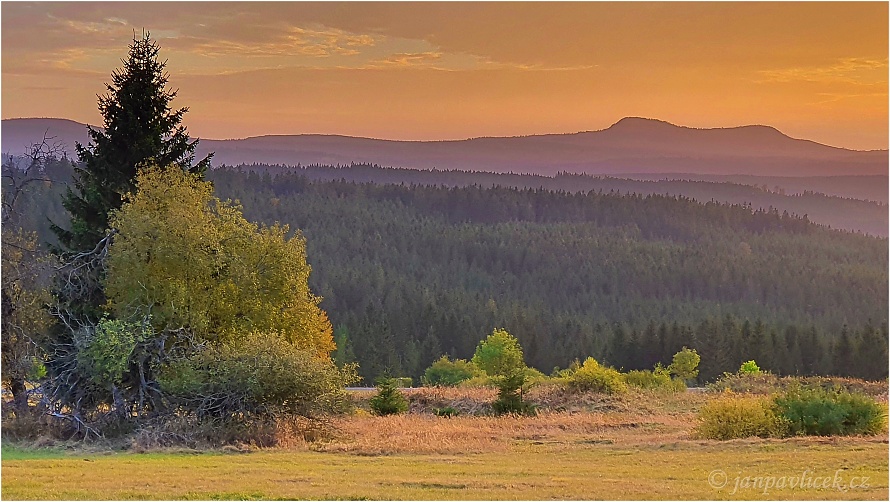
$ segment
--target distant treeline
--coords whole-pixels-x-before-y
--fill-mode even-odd
[[[779,374],[831,374],[869,378],[887,377],[888,239],[830,230],[788,213],[713,202],[701,204],[684,197],[629,194],[610,189],[582,189],[581,184],[625,181],[569,175],[555,177],[515,176],[530,188],[506,187],[492,180],[506,175],[381,169],[369,165],[346,168],[220,168],[207,173],[219,197],[239,199],[249,220],[286,223],[306,235],[311,284],[336,328],[339,360],[357,360],[367,381],[384,372],[417,378],[441,354],[468,359],[480,339],[497,327],[505,327],[522,342],[529,364],[545,372],[568,365],[573,359],[592,356],[624,369],[650,368],[655,362],[665,362],[685,344],[702,353],[701,380],[709,380],[749,359]],[[46,181],[35,185],[18,205],[21,209],[14,223],[37,231],[43,241],[52,241],[47,222],[65,223],[60,196],[70,178],[70,163],[62,160],[47,167]],[[452,186],[436,186],[422,176],[453,177]],[[543,184],[548,180],[575,186],[562,191]]]
[[[376,165],[356,164],[345,166],[290,166],[254,164],[237,166],[243,170],[269,174],[300,173],[309,179],[322,181],[341,180],[367,183],[439,185],[450,187],[476,186],[489,187],[540,188],[559,191],[576,192],[593,191],[684,196],[700,202],[714,201],[732,204],[746,205],[767,210],[771,208],[801,216],[806,215],[811,221],[839,229],[886,237],[888,233],[888,209],[886,203],[829,195],[811,190],[800,190],[786,195],[784,188],[762,184],[741,184],[736,182],[664,179],[633,179],[565,173],[559,173],[553,177],[527,174],[506,174],[452,170],[422,170],[399,168],[384,168]],[[824,186],[827,178],[813,178],[813,185]],[[843,179],[836,182],[849,185],[851,181]],[[793,184],[804,186],[806,178]],[[761,181],[765,178],[751,177],[752,181]],[[874,180],[881,177],[862,177]]]
[[[310,280],[337,329],[343,358],[356,357],[368,379],[385,371],[417,377],[440,354],[469,358],[478,341],[495,327],[505,327],[521,341],[530,364],[545,372],[591,354],[625,369],[650,367],[657,360],[664,362],[684,344],[699,349],[703,356],[702,379],[710,379],[753,357],[766,368],[784,374],[811,373],[865,376],[866,363],[847,365],[846,352],[859,359],[886,353],[887,271],[887,240],[830,230],[793,215],[710,202],[703,205],[682,197],[487,187],[484,182],[462,187],[380,184],[311,180],[321,169],[259,173],[226,168],[208,174],[220,196],[241,200],[249,220],[288,223],[304,232],[313,273]],[[838,347],[845,325],[850,348]]]

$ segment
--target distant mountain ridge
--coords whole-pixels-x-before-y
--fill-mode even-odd
[[[231,165],[257,163],[290,165],[372,163],[386,166],[422,169],[464,170],[552,175],[560,171],[580,174],[667,173],[690,173],[716,175],[803,176],[888,175],[888,150],[857,151],[823,145],[812,141],[792,138],[772,127],[760,125],[702,129],[679,126],[660,120],[628,117],[603,130],[574,133],[508,137],[485,137],[462,140],[430,141],[387,140],[316,134],[272,135],[226,140],[201,139],[198,156],[215,151],[214,163]],[[25,145],[43,138],[44,131],[65,144],[72,155],[74,142],[88,143],[86,125],[65,119],[4,119],[2,123],[2,152],[20,154]]]

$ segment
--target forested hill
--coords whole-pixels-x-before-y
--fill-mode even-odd
[[[547,372],[556,365],[564,367],[574,358],[592,355],[624,368],[645,367],[664,360],[685,344],[702,352],[702,377],[708,380],[750,358],[778,373],[856,374],[867,370],[866,358],[884,357],[876,367],[886,375],[886,320],[888,299],[887,240],[831,230],[790,215],[714,203],[701,204],[679,197],[473,186],[453,187],[314,181],[299,173],[262,174],[226,168],[207,173],[220,197],[240,200],[249,219],[269,223],[278,221],[302,230],[306,237],[313,289],[325,298],[322,304],[337,328],[338,359],[358,358],[364,376],[371,378],[385,371],[416,376],[442,353],[469,358],[477,342],[495,327],[505,327],[519,338],[532,365]]]
[[[378,183],[436,185],[451,187],[478,186],[487,187],[496,186],[522,188],[540,188],[573,192],[602,191],[623,193],[677,195],[703,202],[714,201],[741,205],[748,204],[753,208],[772,209],[798,215],[806,215],[812,221],[835,228],[886,237],[888,233],[888,208],[886,204],[804,190],[787,194],[784,188],[761,184],[757,186],[723,181],[663,179],[635,179],[558,173],[554,176],[461,171],[421,170],[401,168],[385,168],[374,165],[325,166],[317,165],[295,167],[276,165],[252,164],[237,166],[243,170],[274,174],[294,172],[313,180],[340,180]],[[887,176],[868,177],[872,184],[887,184]]]

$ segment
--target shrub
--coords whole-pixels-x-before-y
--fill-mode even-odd
[[[494,387],[497,385],[493,378],[487,375],[483,372],[479,372],[481,373],[467,380],[461,382],[458,386],[462,388],[471,388],[490,387]]]
[[[883,407],[873,399],[865,395],[844,390],[828,390],[820,388],[810,388],[796,387],[775,398],[776,405],[789,423],[791,433],[801,435],[812,435],[829,436],[834,435],[877,434],[886,429],[886,414]]]
[[[529,415],[536,413],[536,407],[530,403],[523,401],[523,387],[526,381],[526,373],[523,369],[504,376],[498,377],[498,397],[492,404],[494,411],[499,414],[512,413]]]
[[[538,370],[527,366],[524,370],[525,380],[528,385],[532,386],[549,381],[549,377]]]
[[[380,378],[377,385],[378,393],[369,400],[370,407],[374,413],[380,416],[404,413],[408,408],[408,402],[404,395],[398,390],[396,380],[391,378]]]
[[[413,379],[410,377],[394,377],[393,379],[395,383],[398,388],[411,388],[413,385]]]
[[[588,357],[581,366],[573,373],[565,378],[569,388],[576,391],[589,391],[600,392],[609,394],[622,393],[627,390],[626,384],[620,372],[610,367],[600,365],[594,358]]]
[[[460,359],[451,361],[446,354],[433,363],[425,372],[422,378],[422,382],[424,386],[455,386],[470,379],[479,372],[474,364],[465,360]]]
[[[447,406],[442,408],[434,408],[433,412],[436,416],[448,418],[459,415],[460,411],[451,406]]]
[[[353,366],[338,369],[329,358],[320,358],[310,351],[299,348],[275,334],[253,332],[238,343],[212,344],[187,358],[163,367],[158,378],[161,389],[181,410],[194,413],[200,418],[216,418],[270,416],[283,413],[307,416],[344,411],[350,406],[343,386],[357,380]]]
[[[739,375],[758,375],[762,373],[761,369],[759,367],[753,359],[742,364],[739,370]]]
[[[654,370],[644,370],[640,371],[634,370],[628,372],[623,375],[625,382],[631,386],[643,389],[673,391],[684,391],[686,387],[685,383],[679,379],[672,379],[667,370],[657,365]]]
[[[695,429],[695,435],[708,439],[726,440],[738,438],[757,437],[765,438],[770,437],[782,437],[786,435],[788,428],[787,422],[781,415],[774,402],[770,398],[759,396],[739,396],[728,392],[726,395],[704,405],[698,416],[698,423]]]
[[[669,372],[685,382],[695,379],[699,375],[698,366],[700,362],[700,357],[696,350],[683,347],[683,349],[674,355],[671,363],[668,367]]]

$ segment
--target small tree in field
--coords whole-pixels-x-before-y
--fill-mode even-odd
[[[686,382],[693,380],[698,376],[698,366],[700,362],[700,357],[696,350],[683,347],[683,349],[674,355],[672,362],[668,368],[671,374]]]
[[[517,339],[511,335],[505,330],[496,328],[487,338],[479,342],[472,360],[473,365],[484,371],[490,376],[504,376],[525,368],[523,351]]]
[[[374,413],[380,416],[404,413],[408,408],[408,401],[398,388],[396,379],[384,377],[379,379],[377,387],[378,391],[376,395],[371,398],[369,403],[371,408]]]
[[[522,391],[526,381],[526,367],[522,350],[518,340],[503,329],[496,329],[487,338],[479,342],[472,360],[475,365],[494,379],[499,389],[498,398],[493,404],[495,411],[502,413],[532,413],[534,408],[523,402]]]

